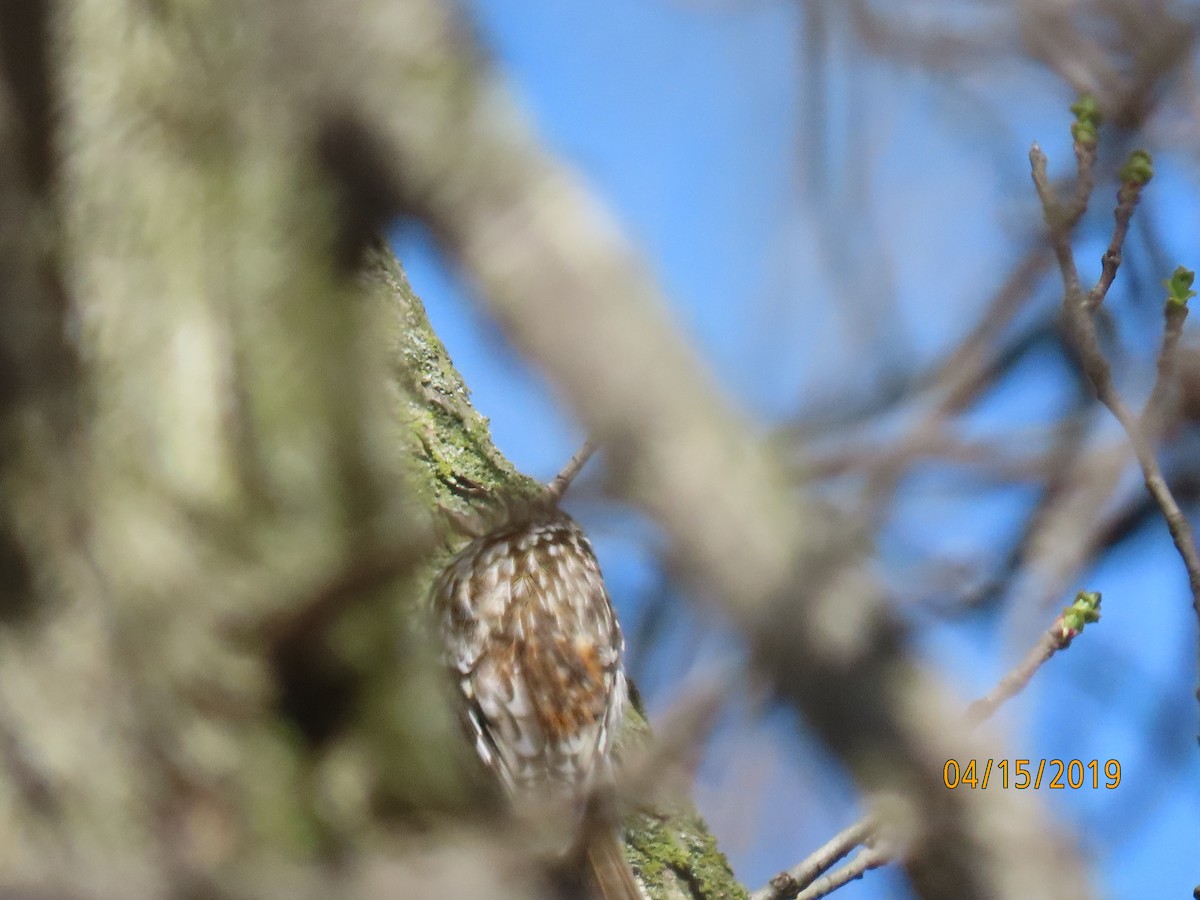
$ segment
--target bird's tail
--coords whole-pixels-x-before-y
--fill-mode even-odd
[[[613,828],[598,829],[590,836],[586,850],[586,892],[584,896],[589,900],[646,900],[646,896],[640,888],[631,866],[625,856],[623,841],[619,830]]]

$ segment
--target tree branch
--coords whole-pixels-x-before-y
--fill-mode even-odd
[[[1151,161],[1145,151],[1135,151],[1121,171],[1113,235],[1102,262],[1102,275],[1096,286],[1085,296],[1080,287],[1068,230],[1048,183],[1045,156],[1035,143],[1030,153],[1031,170],[1059,265],[1064,287],[1062,310],[1067,332],[1079,355],[1080,364],[1100,402],[1107,407],[1124,429],[1141,469],[1146,489],[1162,512],[1175,547],[1186,568],[1195,616],[1200,626],[1200,560],[1191,525],[1182,512],[1162,474],[1146,424],[1157,426],[1173,366],[1175,351],[1187,312],[1187,296],[1169,295],[1164,312],[1165,322],[1164,339],[1158,358],[1156,383],[1141,417],[1134,414],[1116,388],[1108,360],[1100,347],[1094,317],[1114,279],[1124,237],[1142,189],[1152,176]],[[1190,289],[1190,272],[1182,291]],[[1200,636],[1197,651],[1200,660]]]

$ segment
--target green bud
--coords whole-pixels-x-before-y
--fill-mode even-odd
[[[1083,94],[1077,102],[1071,105],[1070,110],[1075,116],[1077,121],[1089,123],[1094,128],[1098,128],[1102,121],[1102,114],[1093,96],[1089,94]]]
[[[1099,621],[1100,617],[1099,609],[1102,595],[1098,592],[1081,591],[1077,595],[1072,605],[1064,609],[1060,618],[1059,629],[1060,636],[1067,641],[1078,635],[1087,624]]]
[[[1090,95],[1084,95],[1070,107],[1071,112],[1076,116],[1071,128],[1072,137],[1077,143],[1094,147],[1097,141],[1099,127],[1103,118],[1095,99]]]
[[[1123,183],[1141,186],[1149,182],[1153,176],[1152,158],[1147,151],[1139,149],[1132,152],[1128,159],[1119,171],[1118,176]]]
[[[1176,268],[1169,280],[1163,282],[1168,289],[1167,304],[1186,307],[1189,299],[1196,296],[1196,291],[1191,289],[1195,276],[1194,272],[1181,265]]]
[[[1084,122],[1077,121],[1071,125],[1071,133],[1074,141],[1083,145],[1090,145],[1094,146],[1098,140],[1098,133],[1094,126]]]

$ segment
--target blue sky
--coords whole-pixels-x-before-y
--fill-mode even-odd
[[[1028,224],[1039,216],[1028,175],[1027,148],[1036,138],[1061,175],[1071,163],[1068,90],[1046,71],[1016,63],[949,78],[867,58],[843,28],[833,28],[823,92],[826,129],[817,131],[798,4],[782,2],[483,0],[473,5],[482,31],[512,87],[549,144],[575,165],[615,214],[658,276],[679,323],[730,395],[770,426],[809,411],[853,405],[895,372],[919,372],[959,340],[1029,240]],[[996,756],[1121,761],[1123,781],[1117,790],[1041,791],[1054,816],[1076,828],[1103,897],[1185,897],[1200,880],[1200,760],[1194,699],[1196,630],[1182,570],[1160,522],[1137,529],[1078,584],[1104,592],[1104,619],[1067,653],[1059,655],[1000,719],[1008,737]],[[855,792],[821,749],[785,713],[757,714],[739,708],[724,719],[697,776],[696,797],[743,880],[752,888],[805,855],[857,815]],[[397,233],[396,248],[502,450],[530,475],[551,476],[583,438],[539,375],[511,352],[424,236],[407,226]],[[930,467],[902,484],[892,522],[879,536],[881,566],[902,605],[932,557],[983,570],[998,565],[1036,496],[1028,487],[991,484]],[[1055,614],[1052,609],[1028,611],[1023,621],[992,610],[946,617],[919,615],[918,647],[966,699],[988,689]],[[646,597],[663,594],[654,527],[611,503],[584,501],[576,509],[593,535],[630,640],[648,627]],[[1054,348],[1035,343],[1009,377],[968,412],[962,428],[972,438],[1022,432],[1055,420],[1074,397],[1067,364]],[[652,710],[665,709],[687,674],[737,647],[675,597],[654,654],[632,646]],[[1157,161],[1156,200],[1141,213],[1159,223],[1168,270],[1142,274],[1155,287],[1178,261],[1199,269],[1196,160],[1153,145]],[[1136,393],[1156,334],[1158,300],[1124,292],[1120,281],[1109,299]],[[1095,275],[1110,203],[1097,200],[1095,233],[1084,231],[1078,245],[1084,275]],[[905,896],[894,873],[875,872],[836,895],[848,898]],[[1049,280],[1031,304],[1030,322],[1059,301]]]

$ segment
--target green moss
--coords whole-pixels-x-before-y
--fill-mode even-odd
[[[654,897],[684,896],[701,900],[730,900],[747,897],[747,892],[736,880],[726,858],[719,850],[701,818],[689,802],[679,801],[673,804],[660,804],[654,812],[640,811],[625,820],[627,856]],[[637,701],[638,697],[635,691],[617,742],[617,752],[619,756],[645,746],[651,737],[651,730]]]
[[[469,513],[482,497],[499,494],[522,497],[540,490],[539,483],[519,473],[493,445],[488,420],[471,406],[468,390],[440,339],[435,334],[420,302],[411,289],[396,259],[381,245],[371,254],[365,276],[371,294],[391,310],[391,339],[398,390],[398,412],[407,429],[407,440],[417,464],[413,473],[416,490],[437,507]]]
[[[735,879],[725,856],[720,852],[702,820],[689,805],[683,805],[678,810],[664,814],[641,813],[626,823],[626,845],[629,858],[653,896],[667,896],[673,880],[681,883],[692,897],[708,900],[743,900],[749,895]]]

